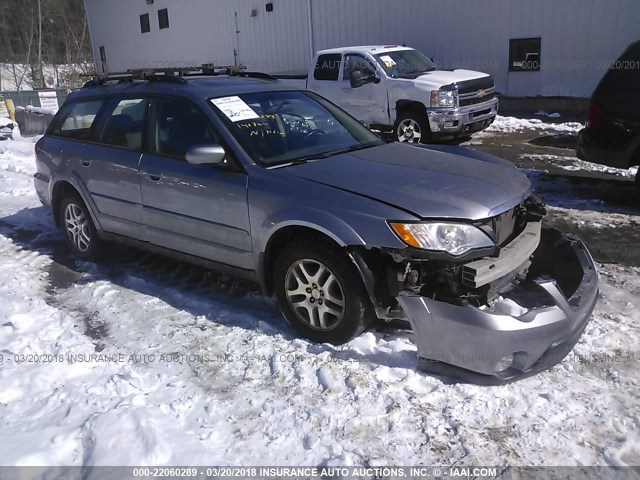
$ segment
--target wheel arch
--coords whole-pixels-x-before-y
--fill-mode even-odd
[[[426,105],[419,101],[413,100],[401,99],[396,102],[396,118],[402,113],[406,111],[413,110],[418,110],[426,115]]]
[[[60,180],[55,183],[52,189],[51,199],[52,211],[55,225],[58,227],[62,226],[59,209],[60,201],[68,195],[77,195],[82,198],[81,194],[75,186],[66,180]]]
[[[411,118],[419,124],[421,131],[421,139],[417,143],[429,143],[428,139],[430,138],[432,134],[426,107],[423,103],[413,100],[398,100],[396,107],[396,119],[393,126],[393,134],[395,138],[401,141],[398,134],[401,122],[407,118]]]
[[[89,200],[86,194],[80,186],[70,179],[58,179],[53,185],[51,191],[51,207],[56,227],[61,227],[61,220],[59,217],[59,202],[67,195],[77,195],[81,199],[88,210],[96,230],[102,230],[96,217],[93,204]]]
[[[264,249],[260,254],[258,272],[258,276],[262,290],[267,295],[273,295],[273,269],[275,260],[281,251],[291,242],[300,239],[313,239],[331,246],[338,249],[344,248],[345,244],[338,237],[320,227],[294,223],[282,226],[274,231],[269,237]]]

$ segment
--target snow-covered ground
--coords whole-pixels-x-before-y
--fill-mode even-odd
[[[558,133],[577,133],[580,129],[585,128],[583,124],[578,122],[548,123],[541,119],[535,118],[531,119],[527,118],[521,118],[498,115],[492,125],[482,132],[473,136],[475,138],[484,133],[496,133],[494,132],[510,133],[521,132],[525,130],[542,129],[546,131]]]
[[[78,263],[69,271],[56,260],[62,236],[53,229],[51,217],[38,201],[31,186],[34,169],[33,142],[7,140],[0,143],[0,315],[0,463],[6,465],[150,465],[168,464],[371,465],[640,465],[640,383],[638,341],[640,334],[640,269],[619,265],[601,265],[601,299],[582,339],[569,357],[553,369],[507,387],[484,387],[450,383],[415,370],[415,349],[409,332],[394,330],[370,331],[343,347],[313,344],[293,337],[273,302],[252,290],[245,294],[223,286],[206,293],[151,276],[142,269]],[[590,221],[617,222],[612,214],[588,211]]]
[[[520,157],[532,160],[545,161],[565,170],[571,171],[598,172],[607,174],[631,178],[635,176],[638,168],[634,167],[630,169],[623,169],[611,167],[583,161],[574,156],[546,154],[524,154]]]

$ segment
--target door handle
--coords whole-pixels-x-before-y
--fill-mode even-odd
[[[162,179],[162,174],[149,173],[149,178],[151,181],[158,182]]]
[[[84,167],[89,167],[91,164],[92,163],[91,160],[81,160],[81,165]]]

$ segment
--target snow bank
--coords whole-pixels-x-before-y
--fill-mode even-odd
[[[557,113],[552,113],[541,110],[540,110],[534,115],[539,116],[543,116],[549,118],[560,118],[561,116],[561,114],[556,112]]]
[[[576,133],[584,127],[583,124],[577,122],[557,123],[546,122],[540,119],[525,119],[513,117],[507,117],[498,115],[493,124],[483,132],[491,132],[512,133],[521,132],[527,130],[542,130],[556,132]]]
[[[54,115],[58,112],[58,108],[53,108],[37,107],[30,105],[29,105],[25,107],[25,109],[30,112],[35,113],[46,115]]]
[[[0,128],[3,127],[14,124],[13,120],[7,117],[4,117],[0,116]]]
[[[637,167],[630,169],[621,169],[593,163],[580,160],[574,156],[569,156],[545,154],[523,154],[519,157],[527,159],[545,161],[565,170],[570,171],[577,171],[596,172],[625,177],[634,177]]]

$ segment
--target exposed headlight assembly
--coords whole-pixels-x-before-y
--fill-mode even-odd
[[[463,224],[430,222],[426,223],[405,224],[399,223],[390,223],[391,228],[406,244],[421,249],[445,252],[455,256],[462,255],[471,250],[480,248],[493,247],[494,243],[487,234],[475,226]]]
[[[431,92],[431,107],[438,107],[453,108],[457,107],[458,97],[457,90],[438,90]]]

